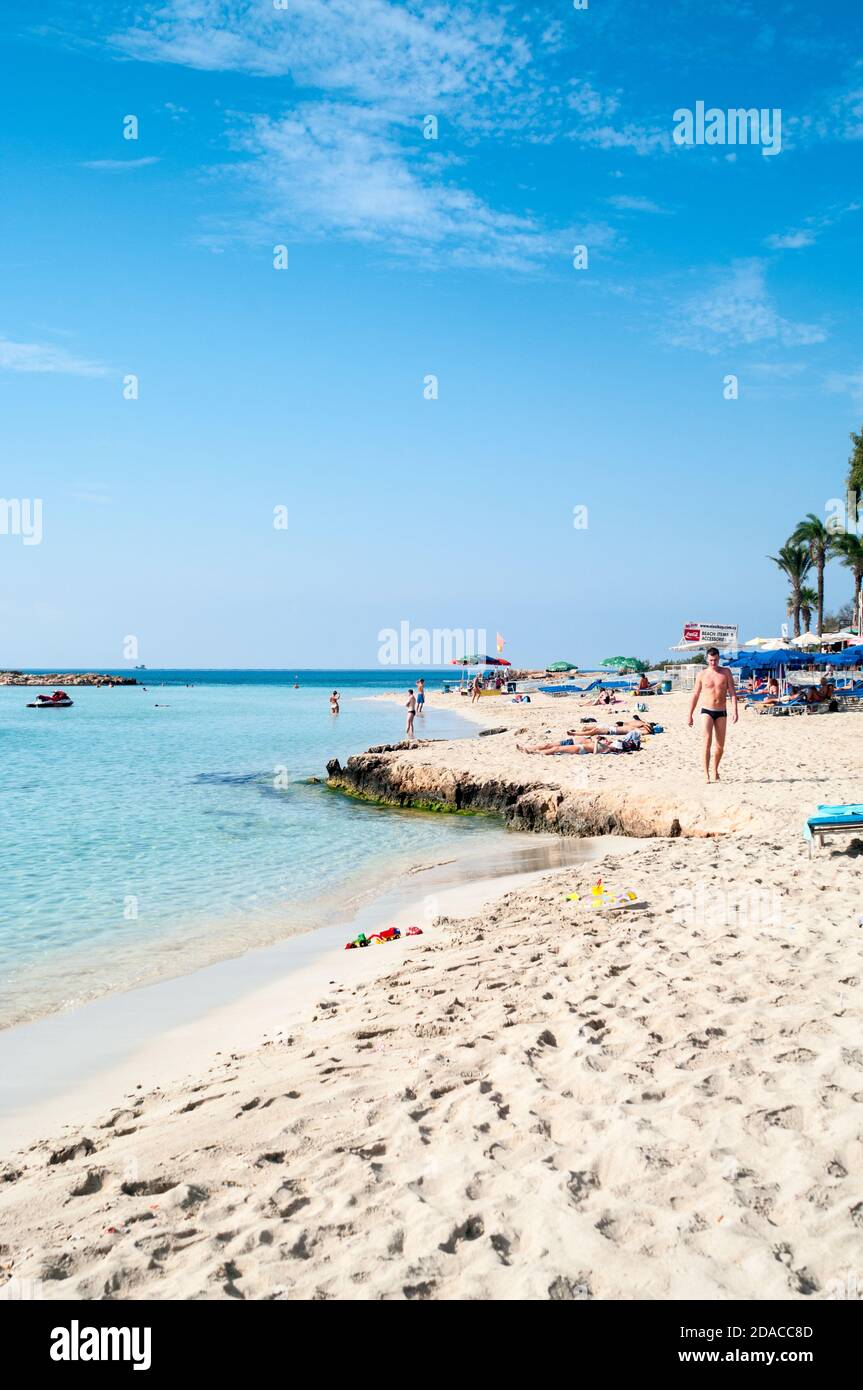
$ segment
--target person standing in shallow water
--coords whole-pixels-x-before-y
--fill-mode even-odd
[[[406,734],[408,738],[414,738],[414,721],[417,703],[413,689],[408,690],[408,699],[406,702]]]
[[[424,678],[419,678],[417,685],[417,692],[416,696],[417,704],[417,714],[424,714],[425,695],[424,684]]]
[[[340,710],[339,697],[339,692],[335,690],[331,693],[330,702],[331,713],[334,715],[338,715]]]
[[[707,650],[707,670],[697,678],[691,702],[688,719],[689,728],[693,726],[693,715],[700,698],[703,733],[703,754],[706,779],[710,784],[710,760],[713,747],[713,780],[720,781],[718,769],[723,755],[727,728],[727,699],[731,698],[733,707],[732,722],[736,723],[738,718],[737,694],[731,670],[720,665],[720,654],[715,646]]]

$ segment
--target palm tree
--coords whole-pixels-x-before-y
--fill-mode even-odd
[[[835,537],[835,533],[830,531],[816,514],[810,513],[799,523],[790,537],[792,543],[805,545],[817,574],[817,636],[822,636],[824,605],[824,570],[830,552],[831,544]]]
[[[811,567],[812,561],[807,545],[796,544],[789,540],[779,551],[778,556],[768,556],[787,577],[791,587],[787,610],[793,615],[794,627],[794,636],[800,636],[800,610],[801,606],[800,593],[803,582]]]
[[[816,607],[818,599],[817,592],[809,587],[805,587],[800,590],[799,597],[804,631],[809,631],[811,622],[812,611]]]
[[[858,606],[858,597],[863,579],[863,540],[858,536],[852,533],[841,533],[833,537],[830,552],[840,559],[840,563],[853,572],[854,580],[854,592],[853,609],[856,621]]]

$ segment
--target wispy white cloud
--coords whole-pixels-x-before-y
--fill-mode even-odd
[[[63,348],[53,344],[17,342],[0,336],[0,369],[30,373],[54,373],[90,377],[101,377],[109,374],[109,367],[77,357]]]
[[[620,100],[616,93],[603,94],[589,81],[572,78],[566,100],[568,106],[582,116],[596,118],[607,118],[613,116],[619,108]]]
[[[850,69],[843,85],[834,87],[823,94],[812,106],[810,110],[802,115],[791,115],[783,124],[794,144],[808,144],[816,142],[854,142],[863,140],[863,60],[858,60]]]
[[[657,214],[667,214],[669,210],[659,205],[649,198],[638,195],[630,195],[622,194],[609,197],[607,201],[619,210]]]
[[[602,149],[630,149],[640,155],[657,154],[672,148],[670,130],[651,124],[618,118],[622,103],[620,92],[601,92],[589,81],[575,78],[570,81],[565,103],[577,118],[576,124],[566,130],[566,138]]]
[[[148,156],[130,160],[114,159],[83,161],[81,167],[93,170],[108,171],[127,171],[153,165],[159,161],[159,156]]]
[[[606,123],[596,125],[588,124],[567,132],[568,138],[602,149],[629,149],[642,157],[669,151],[672,147],[670,131],[653,125],[645,125],[630,121],[617,126]]]
[[[780,234],[772,234],[765,239],[765,245],[774,250],[803,249],[814,244],[821,232],[832,227],[848,214],[859,211],[862,205],[856,201],[840,206],[836,206],[823,213],[805,218],[803,227]]]
[[[486,5],[426,4],[419,0],[291,0],[286,10],[247,0],[168,0],[157,9],[151,7],[131,29],[111,35],[112,46],[126,54],[146,61],[175,63],[210,70],[236,70],[264,76],[291,76],[297,84],[369,102],[383,101],[414,111],[423,107],[439,114],[444,108],[467,118],[477,114],[471,107],[495,92],[516,95],[530,75],[531,49],[526,37],[502,13]]]
[[[403,125],[390,114],[333,103],[305,103],[284,119],[256,116],[243,121],[233,136],[237,147],[252,156],[248,163],[233,167],[253,195],[258,214],[272,230],[314,236],[331,235],[385,244],[396,254],[427,259],[440,255],[462,264],[496,266],[521,270],[533,268],[556,252],[562,255],[569,238],[547,232],[531,218],[494,209],[472,192],[445,178],[450,166],[441,156],[426,151],[424,162],[402,144]]]
[[[827,335],[822,326],[789,320],[780,314],[768,290],[764,262],[754,258],[735,262],[714,275],[709,284],[696,294],[687,296],[675,307],[672,321],[665,333],[666,340],[673,345],[714,353],[728,348],[770,342],[785,346],[813,345],[824,341]]]
[[[285,11],[248,0],[167,0],[158,9],[148,8],[132,29],[111,36],[113,48],[138,59],[209,69],[229,69],[267,77],[290,76],[302,92],[289,114],[233,116],[232,143],[248,158],[227,174],[241,181],[252,201],[245,218],[247,231],[264,225],[297,236],[331,235],[379,243],[396,255],[429,258],[435,252],[463,264],[529,269],[558,252],[564,256],[568,237],[545,229],[531,214],[495,207],[470,188],[455,155],[442,156],[433,142],[418,139],[423,115],[433,115],[470,141],[505,129],[529,140],[545,132],[540,113],[549,96],[533,64],[527,28],[552,48],[561,36],[547,21],[526,26],[514,15],[484,2],[470,7],[440,1],[432,6],[417,0],[292,0]],[[314,100],[302,101],[303,89],[316,89]]]
[[[747,367],[747,372],[769,380],[789,380],[799,376],[808,370],[807,363],[798,361],[778,362],[765,361],[752,363]]]
[[[765,239],[765,243],[769,248],[777,250],[790,249],[801,249],[813,245],[816,239],[814,232],[805,230],[799,230],[781,234],[772,234]]]
[[[849,373],[830,373],[825,380],[825,388],[832,393],[849,395],[856,401],[863,401],[863,366],[858,371]]]

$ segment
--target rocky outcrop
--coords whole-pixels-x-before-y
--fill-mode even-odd
[[[137,678],[95,673],[83,673],[25,674],[19,671],[0,671],[0,685],[45,687],[84,686],[115,686],[138,685]]]
[[[654,798],[613,791],[571,792],[549,783],[510,781],[434,766],[398,756],[412,745],[386,745],[349,758],[344,768],[336,758],[327,764],[328,786],[356,797],[388,805],[463,814],[488,814],[500,816],[511,829],[584,837],[611,834],[643,837],[683,835],[681,824],[673,808]]]

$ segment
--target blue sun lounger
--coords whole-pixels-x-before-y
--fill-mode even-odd
[[[809,841],[809,854],[811,859],[813,844],[817,841],[819,847],[823,846],[825,835],[855,835],[863,839],[863,803],[851,803],[842,805],[831,806],[822,804],[808,817],[804,827],[804,838]]]

